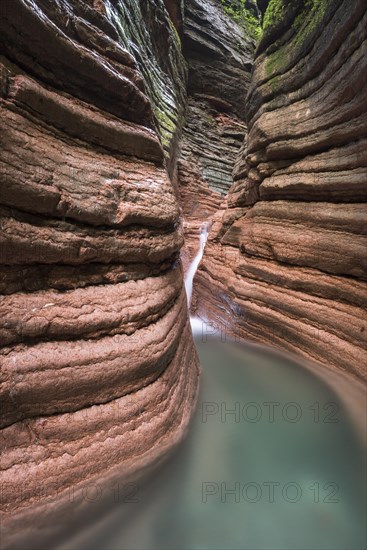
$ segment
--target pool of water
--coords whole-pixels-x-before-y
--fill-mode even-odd
[[[363,550],[366,546],[365,517],[366,511],[365,488],[365,444],[351,412],[337,391],[307,368],[302,367],[291,359],[245,343],[222,342],[217,337],[203,338],[196,336],[196,343],[203,370],[201,389],[197,410],[187,439],[172,458],[147,483],[127,488],[125,502],[118,502],[110,512],[72,541],[59,547],[65,550],[177,549],[316,550]],[[348,381],[349,402],[357,402],[363,411],[363,395],[360,385]]]

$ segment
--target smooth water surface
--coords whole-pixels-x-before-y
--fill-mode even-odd
[[[93,550],[175,549],[322,550],[361,550],[365,548],[365,478],[364,447],[342,402],[328,386],[311,372],[288,359],[248,345],[222,342],[214,337],[207,339],[198,337],[196,341],[203,370],[200,398],[188,438],[175,454],[147,484],[135,487],[134,502],[117,503],[111,512],[85,534],[61,548]]]

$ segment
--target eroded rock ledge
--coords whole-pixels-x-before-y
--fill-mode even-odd
[[[196,312],[204,318],[214,319],[219,329],[286,349],[365,378],[365,345],[366,321],[365,310],[366,282],[367,122],[367,94],[366,3],[362,0],[326,0],[322,2],[294,2],[288,9],[283,1],[283,16],[277,21],[265,16],[265,33],[257,49],[251,87],[247,99],[248,140],[234,172],[234,182],[228,197],[228,208],[218,213],[196,281]]]
[[[0,301],[2,432],[2,545],[11,545],[22,532],[32,537],[32,531],[48,520],[60,524],[60,506],[70,507],[70,487],[79,505],[83,489],[97,480],[100,485],[113,483],[122,476],[129,479],[159,463],[184,435],[195,403],[198,383],[198,364],[188,320],[179,254],[183,239],[176,196],[165,166],[164,155],[169,162],[185,105],[186,73],[177,33],[161,0],[153,2],[109,2],[5,0],[1,5],[0,40],[1,169]],[[140,21],[130,15],[148,10]],[[155,81],[146,78],[149,71]]]

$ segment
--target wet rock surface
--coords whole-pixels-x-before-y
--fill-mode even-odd
[[[167,158],[171,161],[168,167],[173,167],[177,144],[180,137],[186,105],[186,90],[187,70],[181,47],[181,40],[179,34],[183,13],[182,4],[177,0],[172,1],[164,0],[105,0],[104,4],[108,17],[116,29],[119,41],[130,53],[136,61],[145,83],[147,94],[150,98],[153,112]]]
[[[365,230],[367,175],[366,134],[367,67],[366,62],[366,6],[364,1],[349,2],[341,0],[337,2],[328,1],[304,11],[303,3],[284,11],[284,20],[268,22],[257,51],[247,103],[248,136],[235,167],[234,182],[228,194],[228,209],[218,212],[196,281],[196,312],[204,318],[213,319],[229,332],[283,348],[353,373],[359,377],[365,378],[365,352],[366,316],[363,308],[366,276],[365,254],[367,242]]]

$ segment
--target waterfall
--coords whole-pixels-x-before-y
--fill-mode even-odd
[[[200,244],[198,252],[189,267],[185,277],[185,287],[187,298],[188,307],[190,308],[193,286],[193,280],[198,267],[203,255],[207,239],[208,233],[210,226],[208,222],[207,222],[202,225],[200,233]],[[197,317],[190,316],[190,322],[192,330],[194,336],[200,335],[202,332],[203,321]]]
[[[200,233],[200,244],[198,252],[189,267],[185,277],[185,288],[187,297],[188,307],[190,307],[192,295],[193,285],[193,280],[198,267],[203,255],[204,250],[208,234],[209,225],[210,224],[206,223],[202,225]]]

